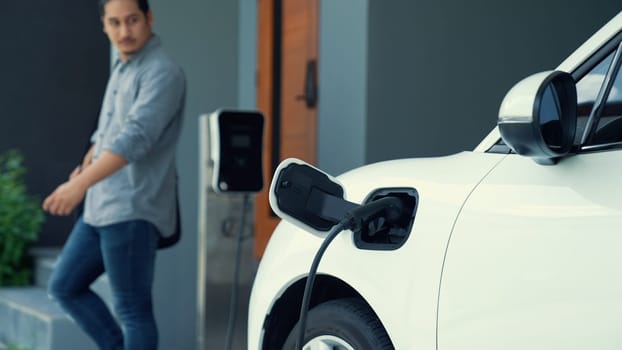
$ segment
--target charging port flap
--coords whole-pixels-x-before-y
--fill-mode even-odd
[[[399,212],[390,213],[382,212],[366,219],[353,233],[354,244],[360,249],[375,250],[395,250],[402,246],[407,240],[410,234],[413,225],[418,202],[418,192],[413,188],[384,188],[376,190],[370,194],[364,202],[363,206],[387,197],[397,199],[401,205]]]
[[[291,158],[282,162],[277,169],[270,188],[270,205],[278,216],[310,232],[322,236],[341,221],[346,220],[343,227],[352,230],[355,244],[359,249],[382,250],[394,250],[402,246],[408,238],[413,224],[418,201],[418,192],[413,188],[385,188],[374,190],[361,205],[344,200],[344,189],[336,179],[301,160]]]
[[[344,194],[343,188],[336,179],[298,159],[291,158],[282,162],[277,169],[270,188],[270,203],[272,208],[278,216],[303,228],[308,231],[320,234],[328,231],[340,221],[342,215],[330,215],[328,208],[334,208],[341,203],[350,203],[343,200]],[[345,215],[345,210],[341,210]]]

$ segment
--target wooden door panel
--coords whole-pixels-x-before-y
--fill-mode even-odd
[[[309,61],[317,62],[318,0],[259,0],[258,76],[257,97],[258,109],[262,111],[266,117],[266,142],[264,156],[264,163],[266,183],[265,190],[257,196],[255,215],[255,256],[260,257],[274,228],[279,220],[272,212],[269,206],[267,192],[275,165],[282,160],[291,157],[299,158],[311,163],[316,163],[317,119],[315,106],[309,107],[303,97],[308,76],[307,70]],[[313,73],[310,77],[317,83],[317,76]]]
[[[316,158],[316,113],[315,108],[309,108],[306,104],[304,98],[308,62],[317,59],[317,35],[314,21],[317,21],[315,10],[317,6],[316,1],[283,0],[282,66],[281,85],[281,158],[296,157],[315,164]]]

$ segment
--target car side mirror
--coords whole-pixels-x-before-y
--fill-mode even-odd
[[[321,235],[329,230],[338,223],[346,212],[358,206],[345,200],[343,187],[336,179],[299,159],[289,158],[280,163],[275,172],[270,188],[269,199],[271,207],[278,216],[298,226],[307,231]]]
[[[577,97],[575,81],[569,73],[558,71],[549,71],[532,75],[519,82],[506,94],[499,111],[498,128],[505,143],[519,155],[530,157],[540,164],[553,164],[570,151],[575,137],[577,117]]]

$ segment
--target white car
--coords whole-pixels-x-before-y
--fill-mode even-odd
[[[274,232],[258,270],[250,302],[248,349],[257,350],[293,349],[297,342],[301,303],[313,259],[330,231],[331,235],[345,213],[353,225],[336,236],[321,258],[311,293],[303,343],[305,350],[334,349],[364,350],[561,349],[622,349],[622,82],[622,16],[621,12],[571,55],[554,71],[534,74],[511,88],[501,105],[497,127],[474,150],[446,157],[387,161],[358,168],[334,179],[299,161],[290,159],[279,166],[271,187],[271,205],[283,219]],[[389,197],[400,203],[399,208],[389,206],[360,215],[355,212],[365,204]]]

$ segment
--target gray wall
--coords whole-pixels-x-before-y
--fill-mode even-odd
[[[245,109],[256,109],[256,75],[257,53],[257,31],[258,25],[257,4],[257,0],[239,0],[239,8],[238,59],[238,67],[239,71],[238,75],[239,83],[238,107]]]
[[[318,136],[318,165],[328,173],[336,175],[344,171],[364,164],[367,121],[366,103],[367,85],[367,41],[368,0],[326,0],[320,1],[319,24],[319,46],[318,53],[319,71]]]
[[[237,1],[223,0],[203,1],[181,0],[173,2],[164,0],[151,0],[155,18],[155,30],[162,38],[164,46],[184,69],[187,77],[188,91],[184,125],[178,150],[183,236],[179,246],[159,254],[156,268],[155,295],[156,310],[161,336],[160,349],[195,349],[197,339],[196,326],[197,274],[198,166],[198,116],[224,106],[237,106],[239,93],[239,81],[238,70],[239,44],[238,27],[239,9]]]
[[[369,3],[369,54],[368,61],[366,162],[402,157],[442,155],[473,148],[496,123],[497,112],[502,98],[512,85],[527,75],[544,70],[553,69],[580,44],[602,25],[622,9],[622,3],[615,1],[504,1],[498,2],[485,0],[432,2],[376,0]]]

